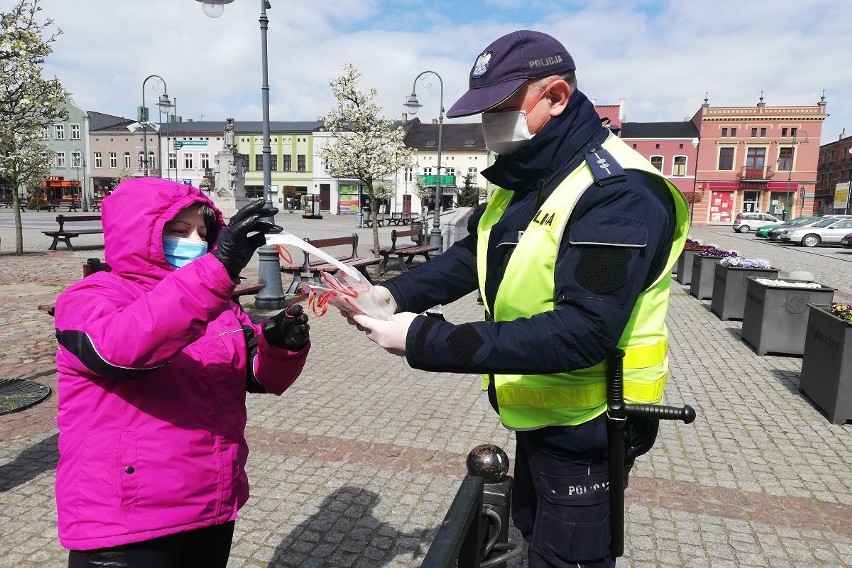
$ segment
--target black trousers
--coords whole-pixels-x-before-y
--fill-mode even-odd
[[[226,568],[233,538],[234,521],[220,525],[192,530],[162,537],[115,547],[86,551],[69,551],[69,568]]]
[[[616,562],[610,558],[609,497],[609,480],[605,415],[581,425],[572,427],[550,427],[537,430],[516,432],[516,451],[511,505],[513,522],[529,544],[528,568],[613,568]],[[625,482],[636,457],[648,451],[655,441],[659,424],[656,420],[630,419],[625,427]]]

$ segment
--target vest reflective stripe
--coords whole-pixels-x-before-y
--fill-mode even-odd
[[[660,175],[659,171],[615,136],[610,136],[602,145],[623,168],[645,171],[664,180],[672,194],[676,210],[676,226],[673,245],[664,269],[651,286],[640,295],[618,344],[625,352],[624,366],[625,398],[628,402],[659,403],[662,397],[668,370],[665,318],[668,302],[671,269],[683,247],[689,226],[688,207],[684,196]],[[491,312],[494,321],[509,321],[555,309],[555,265],[560,243],[574,205],[595,180],[585,161],[567,176],[544,203],[520,238],[498,289]],[[494,375],[495,385],[502,423],[512,429],[529,429],[552,425],[573,425],[582,423],[604,413],[606,406],[605,361],[591,367],[564,373],[541,375]],[[478,226],[478,250],[486,251],[491,227],[500,219],[512,196],[512,191],[496,190]],[[480,290],[485,298],[486,255],[477,254]],[[483,388],[488,384],[485,376]]]

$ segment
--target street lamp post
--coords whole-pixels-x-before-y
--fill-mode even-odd
[[[698,160],[698,149],[700,141],[697,137],[694,137],[691,142],[692,146],[696,151],[695,165],[694,180],[693,190],[692,195],[690,201],[690,226],[692,226],[694,217],[694,205],[696,198],[697,194],[698,182],[698,169],[699,165]]]
[[[268,18],[266,12],[271,6],[268,0],[260,0],[261,10],[259,21],[261,33],[262,99],[263,145],[262,151],[263,179],[263,191],[264,199],[268,205],[272,205],[271,188],[271,143],[269,109],[269,97],[267,41]],[[265,286],[255,297],[256,308],[266,310],[281,309],[285,306],[286,300],[281,280],[280,264],[277,249],[271,245],[265,245],[258,248],[259,261],[258,276],[259,282]],[[232,3],[234,0],[195,0],[202,2],[204,13],[213,18],[220,16],[224,10],[224,5]],[[265,219],[274,224],[274,215]]]
[[[78,149],[74,151],[76,155],[74,167],[78,169],[78,179],[81,183],[81,190],[82,194],[81,199],[82,212],[88,212],[89,208],[87,183],[86,178],[86,165],[85,156],[82,150]],[[80,166],[83,173],[82,178],[80,178],[79,171]]]
[[[444,116],[443,93],[443,82],[441,76],[436,72],[429,70],[419,73],[414,81],[411,94],[404,105],[412,115],[416,114],[418,110],[422,106],[419,102],[416,95],[416,84],[419,79],[425,75],[430,74],[434,75],[438,79],[440,86],[440,97],[439,101],[440,107],[438,123],[437,152],[437,173],[435,187],[435,204],[433,220],[433,225],[430,234],[430,245],[439,246],[439,251],[443,250],[442,243],[442,235],[440,225],[440,211],[442,195],[441,180],[442,125]],[[427,88],[432,85],[429,83],[424,83]]]
[[[167,88],[165,80],[160,75],[152,74],[144,79],[142,85],[142,107],[140,107],[138,115],[138,122],[142,125],[143,141],[143,174],[146,178],[149,174],[149,159],[147,149],[147,128],[149,124],[148,110],[145,103],[145,86],[149,79],[155,78],[162,82],[163,86],[163,94],[159,98],[157,105],[160,111],[167,111],[173,107],[167,93]]]
[[[792,173],[795,155],[796,153],[797,137],[800,131],[795,129],[791,129],[791,144],[788,164],[786,164],[788,173],[787,187],[785,204],[786,210],[789,209],[789,218],[793,219],[793,201],[791,198],[791,193],[794,194],[795,190],[790,191],[793,186],[792,181]],[[801,131],[804,136],[804,140],[799,144],[808,144],[808,135],[806,131]]]

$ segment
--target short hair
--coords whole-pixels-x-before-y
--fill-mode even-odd
[[[561,75],[551,75],[534,81],[534,84],[542,87],[542,88],[559,79],[563,80],[570,86],[572,90],[576,90],[577,85],[576,74],[573,70]]]

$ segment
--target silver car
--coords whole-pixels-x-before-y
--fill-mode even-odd
[[[842,238],[852,231],[852,218],[848,217],[835,217],[831,218],[826,218],[812,225],[804,227],[797,227],[788,229],[780,235],[781,242],[789,242],[799,244],[808,247],[812,247],[821,244],[839,244]]]
[[[790,222],[770,229],[767,233],[767,240],[774,241],[779,241],[782,233],[788,230],[810,226],[822,221],[831,216],[812,216],[810,217],[801,217]]]
[[[774,216],[767,213],[744,212],[736,214],[733,224],[733,231],[740,233],[749,233],[752,229],[756,229],[771,224],[779,224],[784,222]]]

